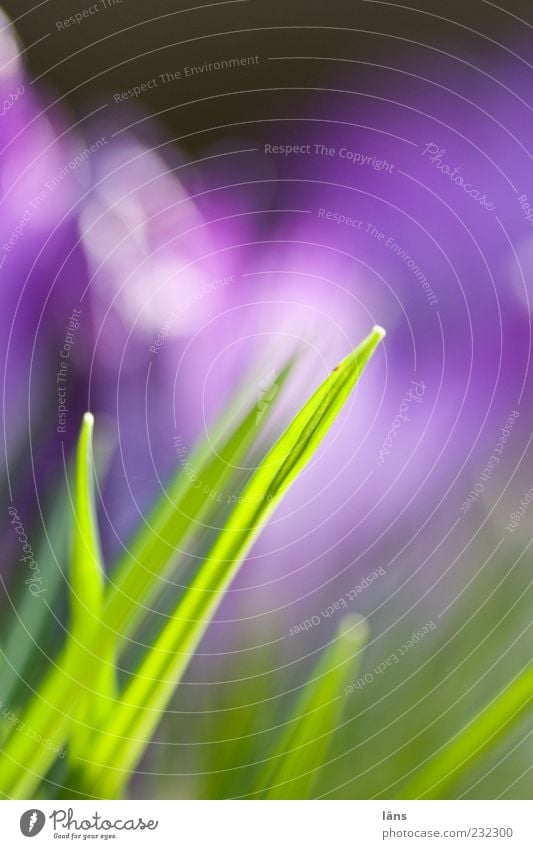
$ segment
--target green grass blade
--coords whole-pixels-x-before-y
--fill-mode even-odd
[[[150,739],[177,684],[231,582],[266,521],[286,491],[312,456],[345,403],[365,366],[384,336],[384,331],[377,326],[360,346],[340,363],[304,406],[256,470],[203,565],[153,646],[140,665],[125,691],[121,705],[115,710],[102,737],[94,748],[91,759],[94,765],[94,790],[107,798],[116,795],[128,774],[134,767]]]
[[[55,758],[66,754],[63,745],[67,737],[71,735],[73,752],[80,751],[86,745],[88,724],[94,722],[99,710],[89,708],[89,700],[98,700],[110,691],[105,689],[109,681],[109,667],[95,670],[95,654],[89,652],[89,644],[93,643],[100,621],[103,597],[103,574],[94,503],[92,437],[94,422],[91,414],[85,414],[77,447],[74,492],[71,499],[73,507],[73,529],[70,578],[71,621],[68,640],[63,654],[62,665],[53,667],[25,709],[15,730],[4,746],[1,758],[0,779],[1,792],[10,798],[30,798],[36,795],[40,781]],[[80,686],[80,673],[85,677],[91,669],[90,687]]]
[[[400,799],[415,799],[420,798],[431,799],[448,798],[449,790],[465,770],[470,767],[490,748],[520,720],[533,705],[533,667],[527,669],[510,684],[439,752],[418,773],[402,791]]]
[[[157,591],[157,584],[176,557],[176,547],[184,542],[190,532],[191,521],[183,521],[184,515],[191,516],[191,505],[196,511],[196,521],[207,521],[214,503],[209,499],[198,503],[195,486],[180,468],[169,489],[170,499],[165,495],[153,510],[148,529],[143,529],[135,538],[113,574],[113,583],[106,592],[103,614],[103,630],[94,649],[107,656],[111,649],[119,646],[121,639],[133,631]],[[31,798],[35,796],[40,782],[63,745],[70,729],[73,706],[81,688],[90,694],[90,683],[85,685],[78,680],[71,653],[65,648],[51,666],[23,712],[21,719],[32,733],[50,741],[50,746],[35,746],[30,736],[15,733],[4,745],[0,754],[0,793],[11,798]],[[200,446],[193,454],[191,462],[201,479],[213,490],[219,491],[228,486],[234,471],[233,464],[239,463],[254,440],[258,438],[268,419],[266,415],[257,423],[257,409],[254,403],[231,428],[226,415],[215,426],[215,434],[220,438],[216,458],[207,445]],[[275,380],[279,390],[294,366],[292,360]],[[150,539],[153,534],[160,544],[154,546]]]
[[[263,799],[310,799],[320,770],[324,763],[333,737],[341,718],[345,703],[344,689],[356,672],[368,633],[366,622],[358,616],[344,618],[335,640],[323,653],[311,678],[306,684],[288,724],[261,775],[255,793]]]
[[[44,515],[43,526],[47,531],[38,542],[35,560],[39,567],[42,585],[38,595],[31,592],[27,584],[23,584],[10,616],[6,616],[3,650],[4,662],[0,669],[0,692],[4,707],[14,711],[18,715],[27,698],[30,687],[36,684],[38,670],[56,635],[50,624],[48,605],[54,605],[61,596],[63,585],[61,565],[68,561],[69,539],[68,529],[65,517],[69,508],[68,488],[55,486],[48,499],[50,506]],[[7,730],[13,730],[9,723]]]
[[[258,421],[257,408],[254,403],[235,425],[228,427],[227,416],[215,427],[215,441],[219,443],[215,453],[209,443],[202,443],[191,456],[189,463],[198,479],[193,480],[184,473],[178,474],[153,510],[147,523],[134,538],[127,551],[121,558],[111,578],[111,585],[106,598],[104,617],[116,640],[122,643],[134,630],[147,611],[156,594],[161,591],[161,579],[175,560],[180,547],[198,530],[213,510],[215,498],[234,477],[234,469],[260,434],[267,421],[267,416]],[[291,361],[275,380],[278,395],[294,365]]]
[[[104,582],[100,544],[97,523],[94,492],[94,468],[92,446],[94,419],[91,413],[86,413],[83,418],[76,456],[74,496],[74,523],[70,580],[72,593],[71,604],[71,633],[79,637],[82,643],[86,634],[94,632],[95,624],[100,619],[103,595]]]
[[[57,757],[64,757],[65,752],[64,745],[72,725],[73,685],[77,683],[67,656],[62,659],[62,665],[53,667],[51,674],[47,675],[36,694],[31,698],[20,718],[20,723],[3,746],[0,756],[0,792],[5,798],[16,799],[28,799],[36,797],[43,777]],[[35,744],[34,739],[42,739],[42,743]]]
[[[102,620],[104,593],[104,575],[95,504],[93,442],[94,419],[91,413],[85,413],[77,446],[73,502],[74,520],[70,576],[70,596],[71,616],[68,651],[72,668],[85,678],[91,669],[91,689],[82,689],[76,703],[69,743],[69,753],[74,763],[79,754],[86,753],[91,737],[91,728],[102,722],[115,694],[114,671],[114,654],[111,645],[104,643],[95,651],[99,636],[102,632]]]

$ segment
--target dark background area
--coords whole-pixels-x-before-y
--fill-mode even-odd
[[[89,0],[31,3],[9,0],[2,5],[14,21],[27,51],[26,60],[33,78],[69,103],[79,117],[106,103],[114,109],[113,94],[140,84],[160,74],[231,57],[259,55],[259,64],[242,68],[201,74],[150,90],[119,113],[118,123],[130,121],[132,110],[157,114],[175,137],[189,136],[184,145],[194,150],[206,128],[293,114],[305,96],[305,89],[327,86],[327,79],[342,80],[343,70],[349,68],[351,84],[369,85],[373,75],[390,75],[390,68],[415,69],[449,62],[447,54],[489,71],[499,59],[528,64],[533,23],[531,4],[522,0],[506,0],[503,6],[483,0],[419,0],[420,8],[376,0],[333,0],[326,2],[295,0],[241,0],[213,3],[125,0],[97,0],[110,6],[61,31],[56,23],[91,6]],[[329,57],[310,61],[295,60],[271,61],[269,57]],[[367,62],[386,67],[373,68]]]

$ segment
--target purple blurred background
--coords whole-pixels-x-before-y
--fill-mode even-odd
[[[191,18],[182,37],[173,18],[169,54],[149,48],[161,35],[163,19],[141,28],[119,8],[62,32],[56,25],[69,11],[23,16],[18,25],[28,45],[47,29],[51,37],[22,58],[7,17],[0,22],[1,164],[2,209],[0,250],[4,430],[3,487],[38,536],[55,487],[63,480],[83,410],[92,409],[97,419],[101,521],[106,561],[110,566],[176,466],[175,437],[192,449],[244,381],[261,410],[266,386],[296,349],[302,355],[299,368],[279,400],[274,430],[281,427],[334,365],[378,322],[388,335],[331,435],[265,530],[217,616],[189,680],[217,680],[217,656],[238,643],[243,654],[264,640],[283,640],[292,626],[331,604],[380,566],[388,576],[357,597],[356,608],[378,622],[398,620],[419,604],[421,621],[442,614],[496,548],[528,542],[527,517],[511,533],[509,524],[531,482],[531,286],[533,259],[532,103],[526,25],[510,15],[475,3],[488,16],[483,37],[468,29],[473,10],[453,5],[448,14],[466,17],[458,26],[419,15],[415,26],[400,6],[384,21],[374,48],[371,17],[392,4],[364,4],[364,25],[332,32],[326,48],[315,30],[318,10],[310,8],[306,26],[293,28],[291,11],[271,24],[276,9],[253,11],[242,4],[239,35],[231,30],[237,11],[228,7],[225,29],[233,34],[216,49],[193,43],[202,27]],[[188,78],[184,69],[191,64],[254,55],[261,61]],[[16,587],[16,546],[5,522],[2,574]],[[124,68],[125,26],[133,27],[131,64]],[[99,42],[116,31],[115,56]],[[182,79],[163,83],[159,75],[181,69]],[[207,30],[217,32],[218,9]],[[245,29],[252,16],[257,36]]]

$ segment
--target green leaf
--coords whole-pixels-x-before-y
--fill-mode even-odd
[[[340,722],[345,703],[345,688],[356,672],[368,633],[366,622],[361,617],[351,616],[344,619],[337,635],[331,645],[324,652],[311,677],[306,684],[286,728],[261,775],[254,794],[265,799],[310,799],[320,770],[324,763],[334,734]]]
[[[533,667],[529,667],[519,676],[476,716],[422,768],[409,784],[403,790],[399,798],[406,799],[426,798],[430,799],[449,798],[449,790],[465,770],[473,765],[487,750],[531,709],[533,700]]]
[[[101,627],[104,582],[94,499],[92,436],[94,424],[93,416],[88,412],[84,417],[77,448],[73,498],[73,526],[70,580],[71,621],[61,665],[53,667],[24,711],[20,722],[4,747],[0,772],[3,794],[20,799],[34,795],[42,777],[57,755],[64,755],[63,742],[70,733],[72,758],[87,750],[91,726],[103,717],[103,708],[112,692],[112,658],[94,650],[96,637]]]
[[[101,632],[104,594],[104,574],[96,512],[94,489],[94,463],[92,446],[94,423],[93,415],[87,412],[84,416],[77,448],[73,505],[74,511],[74,521],[70,576],[70,594],[71,616],[68,651],[70,655],[69,666],[85,679],[90,669],[90,688],[81,687],[74,712],[72,729],[69,742],[69,753],[74,763],[81,753],[86,753],[90,743],[93,728],[98,726],[103,720],[115,694],[115,671],[113,646],[104,642],[95,650]]]
[[[229,415],[225,415],[215,428],[214,441],[218,448],[214,451],[211,442],[205,441],[194,451],[188,463],[189,475],[186,471],[175,477],[155,507],[146,523],[136,535],[111,576],[111,585],[105,601],[104,618],[115,640],[122,645],[148,611],[154,598],[164,585],[162,580],[168,567],[174,562],[185,542],[200,529],[215,506],[217,497],[224,495],[223,490],[235,474],[235,468],[259,434],[257,407],[255,403],[238,422],[230,427]],[[292,360],[274,381],[278,393],[292,370]],[[266,422],[266,418],[260,422],[262,428]]]
[[[383,328],[376,327],[361,345],[336,367],[301,410],[264,459],[252,477],[199,572],[125,690],[121,704],[116,708],[103,734],[91,753],[94,791],[106,797],[115,797],[146,747],[177,684],[230,584],[265,523],[289,487],[312,456],[345,403],[365,366],[384,336]]]
[[[154,509],[147,526],[138,533],[114,573],[104,601],[102,628],[95,650],[107,657],[112,650],[117,653],[122,641],[135,627],[149,607],[161,583],[161,578],[176,559],[178,546],[183,544],[193,530],[195,517],[197,523],[208,520],[214,505],[211,499],[198,497],[195,483],[180,469],[170,485],[170,496],[165,493]],[[90,690],[79,678],[74,655],[66,647],[47,670],[42,681],[20,717],[32,735],[15,734],[4,745],[0,754],[0,792],[11,798],[33,798],[42,778],[62,748],[72,724],[71,717],[74,705],[82,690]],[[258,425],[255,403],[230,427],[230,414],[224,414],[214,429],[217,452],[214,458],[212,448],[205,442],[192,454],[191,465],[211,491],[219,492],[231,482],[235,466],[261,432],[267,421],[266,415]],[[292,368],[291,361],[276,379],[276,386],[282,387]],[[35,746],[30,737],[38,735],[49,742],[49,746]],[[78,773],[81,777],[81,760]]]

